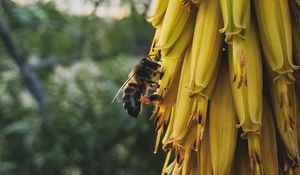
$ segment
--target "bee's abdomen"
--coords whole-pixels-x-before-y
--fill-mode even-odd
[[[139,100],[141,93],[139,85],[138,85],[134,83],[130,83],[125,87],[123,97],[123,104],[124,108],[128,114],[135,118],[137,117],[139,113],[141,108],[141,104]]]

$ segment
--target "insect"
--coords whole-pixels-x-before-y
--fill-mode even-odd
[[[112,104],[122,91],[123,93],[122,98],[123,106],[127,113],[131,116],[136,118],[139,114],[141,110],[141,105],[144,104],[148,105],[156,101],[162,101],[162,97],[158,94],[154,93],[159,86],[160,85],[156,82],[163,77],[163,73],[159,71],[160,66],[160,54],[156,54],[152,55],[149,55],[141,60],[138,64],[134,67],[129,75],[129,77],[123,84],[117,93],[112,102]]]

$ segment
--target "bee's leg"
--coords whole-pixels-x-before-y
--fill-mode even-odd
[[[160,101],[158,102],[163,102],[162,96],[161,96],[157,94],[151,94],[153,95],[149,95],[141,96],[139,100],[142,104],[148,105],[152,103],[153,102]]]
[[[157,82],[150,80],[146,80],[146,82],[152,85],[153,87],[153,85],[157,87],[155,88],[159,88],[160,86]]]
[[[155,101],[163,101],[163,100],[162,96],[161,96],[157,94],[153,94],[148,96],[151,102],[152,100],[152,102]]]
[[[147,79],[144,78],[140,78],[140,80],[145,82],[146,83],[151,85],[152,86],[156,86],[156,88],[159,88],[160,86],[157,82]]]
[[[159,54],[153,59],[157,62],[161,62],[161,55]]]
[[[159,79],[161,80],[163,78],[164,74],[164,72],[161,72],[159,73],[160,75]]]

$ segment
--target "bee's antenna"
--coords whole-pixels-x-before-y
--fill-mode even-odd
[[[122,91],[123,89],[126,85],[133,77],[135,74],[134,73],[131,75],[130,76],[122,85],[119,89],[112,101],[111,104],[113,104],[115,100],[116,100],[118,96]]]

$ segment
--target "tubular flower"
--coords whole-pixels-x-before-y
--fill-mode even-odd
[[[221,10],[222,10],[224,27],[219,31],[225,34],[225,41],[232,46],[232,57],[228,58],[231,59],[233,63],[233,82],[237,82],[237,87],[240,88],[242,84],[247,84],[246,68],[245,63],[246,65],[245,50],[245,32],[249,26],[250,20],[250,0],[220,0]]]
[[[160,85],[155,90],[162,100],[153,102],[153,109],[151,119],[155,120],[157,136],[154,153],[158,152],[160,141],[162,149],[166,152],[166,160],[162,168],[162,175],[299,175],[300,123],[300,72],[298,71],[300,63],[300,4],[298,0],[154,0],[154,12],[149,19],[156,31],[149,54],[160,54],[159,69],[161,75],[160,79],[155,81]]]

